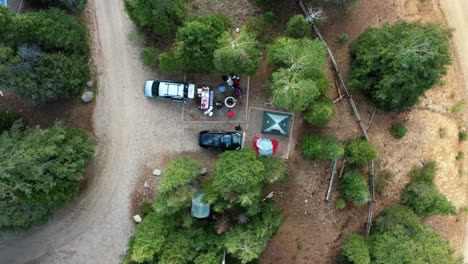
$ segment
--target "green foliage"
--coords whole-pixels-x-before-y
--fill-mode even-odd
[[[152,47],[146,47],[142,49],[140,53],[140,57],[142,60],[144,65],[149,66],[155,66],[157,63],[159,55],[159,51],[156,48]]]
[[[370,264],[371,262],[370,258],[369,249],[365,240],[363,237],[357,234],[352,234],[346,238],[341,248],[341,254],[347,261],[347,263],[358,264]]]
[[[452,106],[451,111],[453,113],[458,113],[462,112],[466,105],[466,102],[462,102],[464,101],[460,102],[459,102]]]
[[[325,138],[314,134],[309,135],[305,135],[301,144],[302,153],[306,159],[322,159],[324,160],[328,159],[333,160],[338,158],[344,154],[344,148],[342,144],[334,137],[329,137]]]
[[[468,137],[468,133],[464,130],[460,130],[458,134],[459,141],[465,141]]]
[[[144,201],[141,205],[141,211],[143,215],[144,216],[148,215],[154,211],[151,203],[145,202]]]
[[[392,125],[390,132],[395,139],[400,139],[404,137],[407,131],[407,128],[403,125],[405,124],[399,123],[397,123]]]
[[[265,169],[264,171],[265,177],[265,182],[270,183],[274,183],[282,180],[288,176],[289,172],[289,170],[287,164],[282,160],[278,158],[274,157],[261,157],[260,159],[262,162]]]
[[[421,95],[437,83],[446,72],[446,67],[451,61],[449,47],[449,40],[452,32],[446,29],[440,24],[428,24],[424,25],[417,22],[398,22],[392,25],[387,24],[380,28],[368,29],[351,47],[351,53],[353,60],[351,72],[349,78],[349,84],[351,88],[358,89],[365,93],[376,106],[385,111],[394,111],[413,106]]]
[[[321,42],[307,39],[295,39],[282,37],[277,39],[269,48],[268,63],[282,67],[272,74],[268,87],[272,96],[272,100],[273,104],[290,111],[299,112],[303,111],[317,99],[324,90],[324,85],[322,71],[325,64],[325,48]]]
[[[235,205],[239,205],[246,210],[250,214],[256,214],[261,196],[261,190],[262,184],[265,179],[265,170],[262,162],[257,158],[257,154],[252,148],[248,148],[237,151],[227,151],[220,155],[212,172],[214,176],[212,180],[208,181],[204,186],[205,198],[210,204],[214,204],[214,210],[219,212],[231,208]]]
[[[263,18],[265,21],[265,22],[269,23],[273,23],[276,19],[277,18],[276,14],[272,11],[268,11],[263,14]]]
[[[36,102],[48,102],[72,97],[78,94],[89,76],[89,70],[87,62],[82,60],[80,56],[70,56],[63,53],[49,53],[41,56],[37,66],[30,70],[21,71],[17,76],[15,82],[11,85],[15,87],[19,94]]]
[[[330,122],[333,116],[334,110],[332,101],[325,97],[321,97],[311,104],[307,110],[304,116],[304,120],[309,124],[315,126],[324,126]]]
[[[154,209],[157,214],[162,216],[166,215],[170,215],[190,206],[192,198],[195,193],[195,189],[189,184],[198,176],[201,169],[202,165],[195,161],[187,158],[181,158],[172,161],[168,164],[164,172],[164,177],[159,185],[159,192],[155,202]]]
[[[0,136],[0,155],[2,159],[0,169],[0,229],[22,229],[27,228],[36,223],[45,221],[51,213],[53,209],[72,199],[77,192],[78,183],[81,179],[82,175],[93,152],[91,140],[84,132],[67,127],[62,124],[57,124],[49,129],[43,130],[38,129],[23,131],[20,123],[15,123],[11,129]]]
[[[462,160],[464,157],[464,152],[460,151],[456,154],[458,155],[455,157],[457,161],[458,160]]]
[[[9,130],[16,120],[20,119],[20,116],[16,113],[5,110],[0,108],[0,135],[3,131],[8,130]]]
[[[160,62],[161,70],[168,72],[174,72],[181,71],[205,73],[213,71],[214,67],[213,60],[213,56],[214,52],[219,46],[218,40],[222,35],[230,26],[228,19],[220,15],[210,15],[206,16],[196,16],[187,21],[184,26],[179,28],[177,32],[177,40],[173,47],[169,52],[165,52],[160,55]]]
[[[363,205],[369,201],[370,197],[368,186],[367,182],[364,176],[357,171],[353,170],[345,173],[342,178],[340,184],[340,189],[345,199],[353,202],[357,206]]]
[[[364,166],[369,163],[373,160],[378,157],[378,153],[372,143],[364,139],[356,139],[349,142],[345,149],[345,157],[348,163],[352,165],[360,166]]]
[[[413,209],[416,214],[420,216],[445,215],[456,215],[456,209],[447,199],[444,195],[439,192],[434,182],[434,179],[436,175],[436,166],[434,162],[431,162],[421,168],[415,168],[411,173],[411,180],[408,184],[403,194],[402,203]]]
[[[338,42],[342,45],[344,45],[349,39],[349,35],[345,33],[341,34],[338,37]]]
[[[225,32],[219,39],[219,48],[215,50],[213,55],[214,59],[214,66],[218,72],[227,73],[232,72],[253,75],[257,70],[261,56],[261,52],[259,48],[259,45],[255,37],[244,28],[240,33],[236,33],[230,34],[229,32]]]
[[[303,15],[296,15],[291,18],[287,24],[287,27],[285,32],[286,36],[293,38],[302,38],[309,37],[311,34],[311,25],[305,20]]]
[[[391,171],[387,169],[386,170],[382,170],[378,176],[376,178],[375,176],[374,187],[376,192],[381,193],[390,181],[392,181],[395,176],[395,174]]]
[[[373,263],[381,264],[420,263],[445,263],[449,264],[462,263],[461,259],[456,259],[453,255],[454,251],[450,246],[448,242],[443,240],[438,234],[426,227],[420,224],[420,219],[408,208],[404,206],[399,205],[386,208],[375,221],[375,227],[373,233],[370,237],[368,242],[370,254]]]
[[[338,198],[335,203],[335,208],[338,209],[342,209],[346,208],[346,201],[342,198]]]
[[[130,18],[139,26],[145,28],[149,28],[154,33],[160,35],[168,35],[174,32],[177,28],[184,21],[187,16],[187,12],[186,1],[182,0],[125,0],[124,3],[125,9]]]

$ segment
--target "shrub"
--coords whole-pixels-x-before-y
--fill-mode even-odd
[[[3,131],[7,130],[11,129],[10,128],[16,120],[20,119],[20,116],[17,114],[13,112],[8,111],[0,108],[0,135]]]
[[[395,175],[392,171],[388,170],[383,170],[379,173],[381,174],[376,177],[375,178],[374,183],[374,187],[376,192],[381,193],[390,181],[392,181]]]
[[[304,116],[304,120],[309,124],[315,126],[323,126],[329,123],[333,116],[334,111],[333,108],[333,103],[327,98],[322,97],[311,104],[306,112]]]
[[[282,180],[288,176],[289,172],[289,170],[287,164],[282,160],[278,158],[274,157],[263,157],[259,159],[262,161],[262,162],[265,169],[265,181],[268,183],[274,183]]]
[[[93,152],[92,140],[85,133],[79,130],[70,128],[62,124],[58,124],[45,130],[36,129],[23,131],[20,123],[15,123],[9,131],[0,135],[0,156],[2,156],[2,163],[0,183],[0,230],[29,228],[33,224],[45,222],[51,214],[53,209],[71,200],[76,194],[78,190],[78,184]]]
[[[439,192],[434,182],[433,183],[436,173],[435,163],[429,163],[428,165],[418,168],[413,169],[411,173],[411,180],[406,187],[403,196],[402,203],[413,209],[416,214],[420,216],[445,215],[456,215],[455,207],[450,203],[444,195]]]
[[[180,0],[164,1],[166,0],[125,0],[124,3],[125,9],[129,16],[138,26],[151,29],[155,34],[162,35],[168,35],[174,32],[177,28],[185,19],[187,15],[186,1]]]
[[[462,160],[464,157],[464,152],[460,151],[457,153],[456,160]]]
[[[335,203],[335,208],[338,209],[344,209],[346,206],[346,201],[342,198],[338,198]]]
[[[140,57],[142,60],[144,65],[149,66],[153,66],[157,64],[158,56],[159,56],[159,52],[156,48],[150,47],[146,47],[142,49],[140,53]]]
[[[318,135],[312,135],[305,135],[301,144],[302,153],[306,159],[328,159],[333,160],[338,158],[344,154],[344,147],[337,139],[333,137],[329,137],[325,138]]]
[[[468,138],[468,134],[465,130],[461,130],[460,132],[459,130],[458,138],[459,136],[459,141],[464,141]]]
[[[367,182],[364,176],[357,171],[353,170],[353,171],[346,172],[341,180],[340,189],[345,199],[353,202],[356,206],[360,206],[368,202],[370,198],[370,196]]]
[[[406,127],[401,123],[395,123],[397,124],[393,124],[390,131],[392,135],[395,139],[400,139],[404,137],[407,131]]]
[[[277,18],[276,14],[272,11],[268,11],[263,14],[263,18],[265,21],[265,22],[269,23],[273,23],[276,19]]]
[[[342,45],[344,45],[349,39],[349,35],[345,33],[341,34],[338,37],[338,42]]]
[[[341,248],[341,255],[348,261],[345,263],[364,264],[371,264],[370,258],[369,249],[365,240],[363,237],[357,234],[352,234],[346,238]]]
[[[359,166],[363,166],[367,164],[373,160],[378,157],[378,153],[374,146],[368,141],[364,139],[357,139],[349,142],[345,149],[345,157],[349,164]]]
[[[305,20],[303,15],[296,15],[291,18],[287,24],[287,27],[285,33],[288,37],[295,38],[302,38],[309,37],[311,34],[311,25]]]
[[[376,106],[385,111],[395,111],[412,106],[417,103],[419,97],[427,90],[434,86],[446,72],[446,67],[451,61],[449,47],[449,40],[451,36],[451,31],[446,29],[440,24],[428,24],[424,25],[417,22],[400,22],[391,25],[387,24],[380,28],[367,30],[351,47],[351,55],[353,59],[349,80],[350,87],[361,90]]]
[[[466,106],[466,102],[460,102],[456,103],[456,104],[452,106],[451,111],[453,113],[457,113],[462,112],[465,106]]]

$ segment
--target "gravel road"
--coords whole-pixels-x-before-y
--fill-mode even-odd
[[[51,222],[22,234],[12,235],[4,235],[0,237],[0,263],[61,263],[119,263],[121,255],[125,253],[127,241],[134,228],[129,210],[130,206],[130,195],[134,187],[134,182],[145,166],[152,167],[159,162],[163,155],[184,151],[193,151],[197,149],[196,134],[200,128],[178,122],[181,118],[182,104],[152,100],[143,97],[143,84],[146,78],[155,78],[156,74],[144,68],[138,58],[138,49],[131,46],[128,40],[128,34],[133,28],[123,9],[123,0],[91,0],[89,4],[95,12],[94,45],[94,54],[99,76],[99,92],[94,117],[94,125],[97,143],[94,165],[94,175],[90,181],[87,190],[72,203],[57,212]]]

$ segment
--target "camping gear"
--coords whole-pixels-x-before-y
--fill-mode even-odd
[[[234,97],[230,96],[228,97],[226,97],[224,103],[226,107],[231,108],[235,107],[237,101]]]
[[[276,153],[279,143],[277,140],[267,138],[263,138],[255,137],[254,140],[253,146],[259,155],[260,156],[270,157],[274,155]]]
[[[289,136],[290,127],[291,119],[291,115],[287,113],[264,111],[263,114],[262,133],[279,134],[277,135]]]
[[[225,93],[226,91],[226,86],[219,86],[218,88],[218,92],[221,93]]]
[[[235,112],[231,110],[227,113],[227,115],[229,118],[233,118],[235,116]]]
[[[193,217],[200,218],[205,218],[209,216],[210,214],[210,205],[208,204],[204,204],[202,201],[205,194],[201,192],[196,192],[192,200],[191,212]]]

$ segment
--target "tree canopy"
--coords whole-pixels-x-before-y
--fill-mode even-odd
[[[345,173],[341,179],[340,184],[340,189],[345,199],[353,202],[357,206],[361,206],[368,202],[370,198],[369,190],[366,179],[359,171],[353,170]]]
[[[124,3],[125,9],[130,17],[138,26],[151,29],[152,32],[159,35],[168,35],[176,31],[177,27],[181,25],[187,16],[187,12],[186,1],[182,0],[125,0]]]
[[[446,67],[451,61],[449,46],[449,40],[451,36],[451,30],[446,29],[440,24],[422,24],[418,22],[399,22],[392,24],[387,24],[380,28],[372,28],[363,33],[351,47],[351,55],[353,60],[349,80],[350,88],[361,90],[376,106],[385,111],[394,111],[410,107],[417,103],[418,99],[427,90],[434,86],[446,72]]]
[[[220,15],[210,15],[206,16],[196,16],[185,22],[184,26],[179,28],[177,32],[176,42],[171,50],[160,55],[160,67],[163,72],[176,72],[180,71],[191,72],[205,73],[213,71],[214,67],[214,52],[219,46],[218,40],[229,27],[230,23],[229,19]]]
[[[376,149],[372,144],[372,143],[364,139],[356,139],[349,142],[345,149],[345,157],[348,163],[354,165],[358,166],[362,166],[366,165],[376,158],[378,157],[378,153]]]
[[[24,131],[20,123],[15,123],[12,128],[0,136],[0,156],[4,158],[0,162],[0,229],[20,229],[27,228],[36,223],[42,222],[48,218],[53,209],[72,199],[78,190],[78,183],[81,179],[93,152],[92,140],[85,133],[59,123],[52,127],[44,130],[34,129]]]

